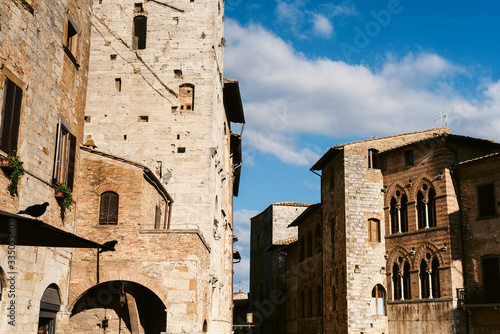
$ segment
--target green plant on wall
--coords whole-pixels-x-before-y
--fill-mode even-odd
[[[56,189],[55,191],[56,193],[60,193],[62,194],[62,198],[61,205],[63,209],[69,209],[71,206],[73,202],[72,192],[70,188],[68,188],[65,184],[61,183]]]
[[[18,194],[18,184],[20,179],[25,173],[24,166],[23,168],[23,163],[17,155],[8,154],[7,159],[10,165],[10,170],[8,174],[8,177],[11,182],[8,189],[11,195],[14,196]]]
[[[219,223],[219,222],[215,217],[214,219],[214,226],[217,230]]]

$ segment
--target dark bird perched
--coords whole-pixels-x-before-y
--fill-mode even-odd
[[[49,204],[48,202],[44,202],[46,203],[34,205],[29,207],[22,211],[19,211],[18,214],[27,214],[37,218],[43,215],[45,212]]]
[[[109,249],[102,248],[99,250],[99,254],[100,253],[108,251],[115,251],[115,247],[118,242],[119,241],[114,240],[113,241],[109,241],[104,243],[103,246],[105,246],[111,248],[111,250]]]

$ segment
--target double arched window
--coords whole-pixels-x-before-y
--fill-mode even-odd
[[[420,270],[419,277],[420,275],[421,294],[421,298],[439,298],[440,296],[439,266],[439,261],[428,252],[425,256],[425,258],[421,260],[420,265]]]
[[[419,229],[427,228],[436,226],[436,195],[435,191],[431,187],[427,192],[428,186],[424,184],[421,192],[419,189],[417,196],[417,203],[418,225]]]
[[[416,192],[416,199],[409,200],[407,196],[400,186],[390,198],[389,207],[389,215],[391,231],[392,234],[404,232],[408,232],[409,230],[437,227],[436,198],[436,191],[426,180]],[[409,209],[416,210],[416,222],[412,222],[412,228],[410,228],[408,218]],[[415,203],[416,207],[407,205],[410,202]]]
[[[394,263],[393,268],[392,274],[393,290],[393,300],[411,300],[411,280],[410,273],[411,267],[408,261],[404,261],[402,257],[399,257],[397,261],[399,263]]]

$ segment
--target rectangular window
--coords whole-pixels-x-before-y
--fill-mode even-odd
[[[78,39],[79,31],[78,27],[75,22],[72,18],[68,12],[66,22],[64,44],[65,50],[68,55],[73,62],[78,66],[77,58],[78,50]]]
[[[369,241],[374,242],[380,242],[380,225],[379,220],[373,219],[369,219],[368,221],[369,237]]]
[[[495,195],[494,184],[488,184],[482,185],[477,187],[477,194],[478,216],[480,218],[490,217],[496,215],[496,204]]]
[[[20,121],[20,117],[22,104],[23,90],[7,77],[5,77],[4,93],[3,98],[2,116],[0,132],[0,149],[7,153],[14,154],[16,153],[18,141]]]
[[[76,137],[70,133],[68,129],[62,124],[62,120],[60,119],[58,124],[57,131],[56,144],[55,159],[53,177],[53,182],[59,184],[64,183],[68,188],[73,189],[74,170],[75,164],[76,142]]]
[[[133,45],[133,49],[137,50],[141,50],[146,48],[146,44],[147,24],[147,17],[145,16],[140,15],[134,17],[134,30]]]
[[[414,151],[412,150],[406,150],[408,151],[404,151],[404,166],[412,166],[415,164],[414,159]]]

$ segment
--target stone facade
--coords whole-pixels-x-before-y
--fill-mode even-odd
[[[273,203],[265,210],[251,219],[250,266],[250,307],[254,315],[255,333],[281,333],[284,329],[284,314],[279,313],[285,308],[285,291],[281,289],[283,282],[280,278],[284,274],[283,269],[284,259],[280,254],[280,247],[296,240],[297,236],[297,227],[287,228],[309,205],[301,203],[289,202]]]
[[[168,4],[158,1],[53,1],[49,4],[38,0],[2,1],[0,9],[0,105],[13,105],[19,120],[19,131],[0,143],[2,158],[12,153],[20,157],[26,171],[18,186],[18,195],[11,195],[8,168],[0,176],[0,211],[13,214],[30,205],[49,202],[48,210],[40,219],[56,228],[100,242],[117,241],[116,252],[97,255],[95,250],[18,246],[17,255],[19,276],[16,280],[17,325],[14,331],[6,322],[0,322],[0,332],[35,332],[46,315],[41,300],[58,300],[56,333],[75,332],[101,332],[106,329],[132,333],[199,333],[230,333],[232,329],[232,196],[238,192],[241,163],[241,135],[231,131],[232,123],[243,123],[244,117],[237,81],[222,78],[224,1],[175,1]],[[117,193],[119,201],[117,224],[99,224],[104,193]],[[63,210],[53,191],[61,182],[73,189],[72,210]],[[8,286],[6,247],[2,246],[0,278],[3,287]],[[23,99],[4,101],[4,96],[16,95]],[[10,300],[1,298],[0,305],[4,311]],[[98,149],[80,148],[83,143]],[[100,274],[95,273],[98,257]],[[2,126],[8,118],[2,113]],[[15,137],[17,142],[11,145],[10,140]],[[15,94],[5,95],[7,89]]]
[[[333,146],[311,169],[321,171],[321,213],[320,232],[314,232],[318,223],[309,212],[314,210],[312,205],[289,226],[299,226],[298,241],[283,247],[263,245],[250,253],[258,258],[278,251],[287,254],[285,275],[286,289],[286,333],[492,333],[499,330],[497,306],[499,302],[500,258],[497,239],[498,225],[499,164],[500,144],[491,141],[450,134],[448,127]],[[322,244],[321,252],[317,254],[310,246],[317,234]],[[266,231],[264,226],[252,226],[252,242],[259,231]],[[314,288],[315,284],[320,284],[322,302],[318,303]],[[255,291],[255,275],[251,276],[251,286]],[[272,329],[264,328],[262,333],[275,333]],[[321,313],[314,308],[322,304]],[[278,307],[274,314],[279,314],[283,309]],[[265,278],[271,273],[263,272]]]
[[[454,163],[499,150],[499,145],[486,141],[453,135],[445,128],[346,144],[332,148],[312,169],[322,169],[323,235],[332,242],[324,245],[324,319],[325,333],[399,333],[406,332],[433,333],[451,333],[463,331],[465,323],[463,316],[456,309],[456,288],[462,287],[462,270],[459,217],[457,194],[449,168]]]
[[[232,122],[245,122],[236,81],[223,78],[223,23],[224,3],[220,1],[172,1],[167,4],[157,1],[114,1],[94,2],[87,107],[85,111],[85,138],[100,150],[140,164],[152,171],[171,197],[166,223],[156,228],[154,234],[140,231],[152,229],[155,206],[163,206],[145,194],[129,200],[142,202],[149,211],[136,212],[139,222],[135,221],[130,225],[119,223],[116,232],[135,240],[131,251],[140,253],[127,267],[137,274],[154,277],[167,293],[162,298],[155,292],[167,309],[167,333],[229,333],[232,329],[232,196],[237,193],[241,160],[241,137],[230,130]],[[150,254],[145,251],[154,242],[156,247],[174,247],[180,251],[164,257],[160,253],[153,255],[159,258],[163,257],[161,268],[143,260]],[[82,232],[96,233],[90,227],[96,218],[82,216]],[[88,272],[84,277],[73,276],[72,281],[91,281],[94,277]],[[97,211],[99,206],[95,199],[87,205],[93,206],[89,212]],[[77,301],[85,290],[79,289],[72,291]],[[107,178],[119,178],[110,170]],[[189,255],[192,247],[196,250],[195,254]],[[82,174],[82,179],[88,179],[89,175]],[[138,229],[141,237],[135,238]],[[192,240],[183,246],[184,240]]]
[[[500,313],[497,306],[500,302],[500,290],[497,285],[500,278],[499,260],[500,248],[498,241],[498,232],[500,228],[500,154],[498,153],[467,161],[453,166],[454,178],[459,190],[459,204],[462,208],[461,213],[461,219],[463,234],[463,252],[464,256],[463,269],[465,273],[463,285],[464,289],[458,289],[458,306],[467,318],[467,332],[476,334],[500,332]]]
[[[18,156],[23,163],[25,171],[18,184],[17,195],[9,191],[11,170],[3,169],[0,173],[0,210],[14,214],[34,204],[49,203],[47,210],[39,219],[52,226],[67,232],[73,232],[75,228],[75,209],[63,211],[55,196],[55,187],[63,177],[65,183],[72,183],[72,174],[77,171],[80,157],[78,147],[82,141],[89,57],[91,1],[83,0],[55,1],[47,2],[35,0],[16,1],[1,1],[0,8],[0,105],[2,109],[2,127],[4,127],[0,155],[5,158],[9,154]],[[41,300],[46,292],[54,293],[54,300],[59,298],[59,310],[56,321],[56,333],[66,333],[70,266],[72,254],[71,249],[24,246],[15,246],[15,268],[9,268],[7,260],[8,247],[1,245],[0,250],[0,272],[2,287],[2,297],[0,303],[0,333],[35,333],[39,327],[52,320],[41,313]],[[5,130],[7,118],[6,110],[9,100],[4,100],[10,93],[5,89],[13,84],[19,88],[19,111],[18,126]],[[61,169],[54,179],[54,169],[57,147],[69,149],[71,145],[76,148],[69,158],[70,166]],[[57,144],[59,123],[64,126],[71,141],[64,146]],[[14,301],[15,308],[15,327],[6,321],[12,312],[6,308]],[[18,141],[5,150],[6,134]],[[73,184],[73,192],[78,191],[78,184]],[[69,26],[77,29],[76,35],[72,32]],[[15,293],[11,294],[12,283],[15,287]],[[56,312],[49,312],[54,318]]]

